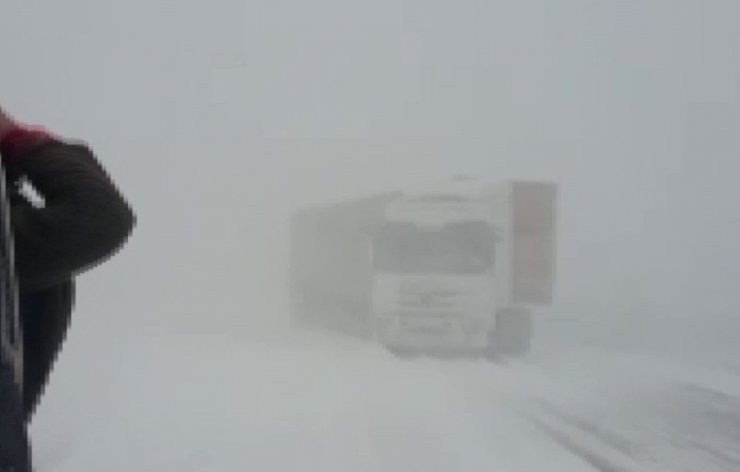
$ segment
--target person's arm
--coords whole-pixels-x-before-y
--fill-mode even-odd
[[[44,204],[40,209],[27,204],[13,205],[11,220],[15,243],[16,269],[21,287],[31,289],[48,287],[62,282],[108,258],[124,243],[134,226],[135,218],[131,209],[89,148],[82,144],[74,144],[62,141],[39,129],[26,128],[13,124],[4,128],[0,123],[0,152],[3,162],[10,173],[24,176],[43,198]]]

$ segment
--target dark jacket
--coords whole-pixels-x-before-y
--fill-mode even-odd
[[[8,174],[13,179],[21,178],[30,184],[43,199],[43,206],[32,205],[28,199],[16,195],[11,199],[12,225],[15,247],[16,268],[20,290],[19,311],[24,343],[24,410],[26,421],[30,418],[43,390],[69,324],[75,294],[74,279],[77,274],[102,262],[115,252],[125,241],[134,227],[135,219],[132,211],[112,181],[87,146],[36,135],[31,138],[20,148],[2,151]],[[9,158],[8,153],[16,154]]]

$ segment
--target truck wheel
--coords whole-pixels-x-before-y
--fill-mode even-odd
[[[496,356],[501,355],[511,357],[519,357],[527,355],[531,349],[532,327],[532,319],[529,310],[517,308],[505,308],[496,313],[496,317],[494,330],[489,349],[492,355]]]
[[[396,346],[392,346],[386,345],[386,350],[390,353],[395,357],[402,360],[412,360],[418,357],[419,353],[411,349]]]
[[[482,357],[491,362],[496,362],[500,361],[499,353],[496,351],[496,347],[494,339],[494,333],[490,331],[489,335],[488,342],[482,353]]]

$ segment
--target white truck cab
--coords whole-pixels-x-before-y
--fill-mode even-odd
[[[372,253],[374,272],[373,299],[377,340],[392,349],[481,351],[487,347],[493,322],[496,303],[494,290],[496,247],[496,235],[492,191],[467,180],[456,180],[439,186],[403,194],[387,206],[384,222],[375,240]]]
[[[496,187],[465,178],[459,178],[417,191],[404,193],[387,205],[383,224],[373,244],[373,311],[375,318],[375,331],[378,341],[393,350],[415,351],[496,352],[522,353],[529,348],[531,332],[530,310],[526,299],[515,300],[510,291],[515,288],[515,268],[521,273],[523,259],[514,260],[512,251],[517,250],[515,237],[527,237],[516,225],[523,223],[521,203],[522,184],[509,183]],[[552,220],[535,227],[548,229],[533,233],[539,244],[552,244]],[[553,191],[538,200],[530,198],[528,211],[533,212],[535,206],[552,205]],[[551,252],[547,252],[548,261],[538,260],[539,266],[552,264]],[[539,217],[550,219],[552,211],[540,210]],[[517,196],[520,208],[512,207]],[[542,186],[533,187],[529,187],[541,192]],[[544,275],[551,277],[551,269]]]

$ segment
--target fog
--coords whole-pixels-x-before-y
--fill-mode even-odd
[[[538,313],[548,344],[612,343],[624,352],[657,344],[671,356],[722,351],[723,359],[736,357],[740,276],[737,156],[740,149],[740,71],[737,61],[739,4],[731,1],[650,0],[646,1],[389,1],[161,1],[100,2],[73,0],[53,3],[4,0],[0,15],[0,103],[21,120],[44,125],[60,135],[88,141],[138,214],[138,225],[127,247],[108,263],[81,277],[73,327],[38,418],[38,436],[61,426],[95,394],[87,389],[112,380],[128,363],[124,353],[160,337],[240,342],[274,336],[287,324],[288,216],[306,206],[382,192],[466,172],[492,182],[511,178],[552,180],[559,184],[557,302]]]

